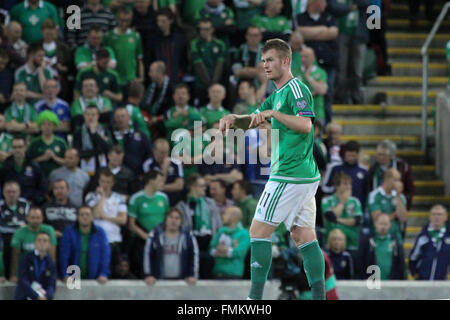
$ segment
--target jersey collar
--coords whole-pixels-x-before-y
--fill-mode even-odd
[[[24,6],[25,8],[29,8],[30,6],[29,1],[27,0],[24,1]],[[38,4],[38,6],[39,8],[43,8],[44,4],[42,0],[40,0]]]
[[[276,90],[277,94],[278,93],[285,87],[293,80],[296,78],[294,77],[292,78],[285,83],[280,89]]]

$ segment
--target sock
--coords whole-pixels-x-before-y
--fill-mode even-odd
[[[298,247],[303,257],[303,264],[307,279],[310,286],[313,300],[325,300],[326,295],[325,288],[325,263],[322,252],[320,248],[317,240],[303,244]]]
[[[272,261],[272,245],[271,240],[267,239],[260,239],[252,238],[251,241],[251,287],[250,291],[249,298],[255,300],[262,300],[264,287]]]

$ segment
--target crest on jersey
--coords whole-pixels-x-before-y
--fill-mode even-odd
[[[307,106],[307,102],[304,100],[300,100],[302,101],[298,101],[297,100],[296,105],[299,109],[303,109]]]
[[[281,107],[281,102],[278,102],[277,106],[276,104],[276,110],[279,110]]]

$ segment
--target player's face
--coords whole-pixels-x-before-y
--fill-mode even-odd
[[[441,229],[444,225],[447,220],[447,214],[443,208],[437,207],[430,212],[430,223],[432,227],[436,230]]]
[[[55,197],[58,201],[62,201],[68,198],[69,193],[69,189],[67,185],[64,181],[58,181],[60,182],[56,182],[53,187],[53,193]]]
[[[275,49],[271,49],[266,52],[262,54],[262,59],[263,65],[266,75],[268,79],[276,81],[280,79],[283,75],[283,62],[279,55]]]

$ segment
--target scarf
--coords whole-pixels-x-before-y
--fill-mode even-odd
[[[249,48],[247,44],[246,43],[241,46],[242,54],[242,59],[244,63],[244,66],[249,66],[250,61]],[[255,60],[255,65],[253,66],[256,66],[261,59],[261,54],[262,46],[261,42],[258,46],[257,52]]]
[[[211,6],[207,3],[205,3],[204,8],[209,14],[214,15],[218,15],[225,9],[225,5],[223,4],[218,5],[220,6],[214,7]]]
[[[82,150],[85,151],[93,150],[94,148],[91,137],[90,136],[89,130],[84,122],[81,128],[82,147]],[[97,134],[104,138],[105,134],[104,130],[101,125],[98,125],[96,131]]]
[[[82,95],[79,99],[81,108],[83,112],[84,112],[87,106],[88,105],[92,103],[95,104],[100,112],[102,111],[104,106],[104,102],[103,98],[99,95],[98,95],[94,98],[89,100],[85,99]]]
[[[147,90],[146,95],[144,98],[144,106],[148,106],[148,112],[149,110],[152,115],[156,115],[160,108],[165,98],[169,84],[169,78],[168,76],[164,76],[164,78],[162,88],[159,94],[159,96],[153,104],[154,99],[157,86],[155,82],[152,82]]]
[[[24,112],[24,116],[23,119],[24,123],[27,123],[31,121],[31,116],[30,107],[26,102],[23,107]],[[13,118],[17,120],[19,117],[19,112],[20,114],[19,107],[14,101],[11,106],[11,114]]]
[[[194,223],[193,230],[197,232],[198,234],[202,235],[206,235],[211,234],[211,227],[210,214],[204,197],[198,198],[188,197],[188,203],[195,203],[194,218]]]

